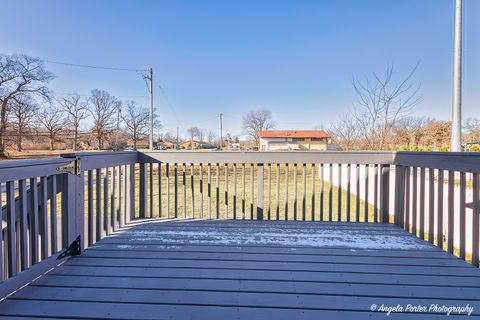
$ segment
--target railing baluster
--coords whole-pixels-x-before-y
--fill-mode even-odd
[[[117,185],[116,187],[116,168],[114,165],[111,169],[111,174],[110,178],[111,182],[110,195],[110,224],[111,232],[115,232],[117,230],[116,225],[116,201],[115,197]],[[145,202],[146,200],[146,192],[145,194]],[[147,214],[144,215],[147,216]]]
[[[130,221],[134,220],[135,218],[136,213],[135,198],[136,180],[135,167],[134,163],[129,166],[129,174],[128,172],[129,180],[129,191],[128,200]]]
[[[93,244],[94,242],[94,238],[93,213],[93,175],[92,170],[88,170],[87,175],[87,212],[88,244],[89,246]],[[53,208],[54,204],[54,203],[53,199],[52,197],[51,205]],[[55,196],[52,193],[51,196]]]
[[[195,215],[195,197],[194,172],[194,163],[191,163],[190,166],[190,180],[191,198],[191,207],[192,219],[194,219]]]
[[[289,165],[287,162],[285,165],[285,197],[284,206],[285,210],[284,215],[284,220],[288,220],[288,205],[289,191],[288,193],[289,185]]]
[[[280,216],[280,163],[277,163],[276,166],[276,219],[277,221],[280,219],[279,214]]]
[[[5,250],[7,251],[8,273],[8,278],[16,275],[17,271],[16,240],[16,232],[15,221],[16,223],[15,214],[15,194],[14,181],[10,181],[6,183],[7,202],[7,242],[5,246]],[[4,232],[1,229],[0,232]]]
[[[208,163],[207,168],[207,200],[208,214],[208,218],[211,219],[212,215],[212,191],[211,172],[211,163]]]
[[[420,219],[419,223],[420,229],[420,233],[419,237],[423,240],[425,237],[425,168],[421,167],[423,168],[420,168],[420,213],[419,217]]]
[[[324,178],[324,165],[322,162],[319,167],[320,181],[320,214],[319,219],[320,221],[324,221],[324,183],[325,185]]]
[[[434,178],[435,178],[434,174],[434,170],[433,168],[429,168],[429,201],[428,222],[428,241],[433,244],[434,242],[434,213],[435,215],[434,208]]]
[[[351,166],[349,162],[347,165],[346,171],[347,169],[347,181],[346,200],[346,210],[347,222],[350,222],[351,220]]]
[[[160,161],[158,164],[158,202],[159,216],[160,218],[163,217],[163,204],[162,197],[163,199],[162,192],[162,164]],[[193,193],[192,195],[192,200],[193,198]],[[193,182],[192,185],[193,187]],[[192,211],[193,213],[193,208]]]
[[[370,168],[369,164],[366,164],[364,167],[365,172],[364,199],[364,222],[369,222],[369,176]]]
[[[410,172],[411,168],[409,166],[405,167],[405,190],[404,203],[405,201],[404,210],[404,229],[408,231],[410,230],[410,178]]]
[[[101,169],[96,169],[96,241],[99,241],[102,237],[102,222],[101,191]]]
[[[38,199],[37,182],[37,178],[30,178],[30,191],[31,195],[30,212],[30,241],[31,265],[39,262],[39,258],[38,249],[39,249],[38,238],[39,227],[38,222]],[[67,243],[67,240],[63,240],[66,238],[62,238],[63,243]],[[65,206],[62,200],[62,208]],[[66,230],[65,225],[61,228]],[[68,213],[67,211],[64,216]],[[64,197],[65,200],[65,194]]]
[[[455,172],[449,169],[448,174],[448,201],[447,234],[447,248],[448,252],[453,253],[454,251],[454,185],[455,187],[454,174]]]
[[[252,162],[250,165],[250,219],[253,220],[254,218],[254,207],[253,209],[254,203],[254,165]]]
[[[170,164],[168,163],[166,163],[166,204],[166,216],[168,220],[170,217]]]
[[[263,220],[264,208],[264,164],[262,163],[257,163],[257,207],[256,214],[257,220]]]
[[[333,164],[329,163],[328,165],[329,173],[329,178],[330,184],[329,182],[328,197],[328,221],[331,222],[333,221],[333,183],[334,185],[333,178]]]
[[[315,221],[315,210],[316,194],[315,190],[316,180],[316,176],[315,163],[312,163],[311,166],[311,221]]]
[[[242,220],[245,220],[246,214],[246,193],[245,174],[245,163],[242,163]]]
[[[237,163],[234,163],[233,166],[233,219],[236,220],[237,218]]]
[[[109,184],[108,180],[109,174],[109,169],[105,168],[104,174],[103,185],[104,189],[103,200],[103,215],[104,221],[103,220],[104,229],[104,233],[103,231],[104,236],[108,235],[109,233],[109,203],[108,205],[109,199]]]
[[[186,203],[187,198],[186,189],[186,163],[183,163],[182,166],[182,180],[183,198],[183,206],[182,208],[183,218],[186,219],[187,204]]]
[[[267,166],[267,207],[267,219],[270,220],[271,220],[271,163],[268,163]]]
[[[178,218],[178,165],[176,162],[174,165],[174,218]]]
[[[381,221],[379,215],[379,202],[378,204],[379,198],[379,188],[378,190],[379,184],[379,173],[380,167],[377,163],[374,166],[374,222],[377,223]]]
[[[149,217],[152,218],[154,217],[153,198],[154,193],[153,190],[154,190],[153,183],[153,162],[149,163],[149,186],[148,190],[149,194]],[[119,166],[118,171],[120,171],[120,167]],[[118,183],[120,183],[120,178],[119,181]],[[117,174],[119,178],[120,176]]]
[[[305,221],[306,219],[306,165],[307,164],[303,163],[302,172],[302,221]]]
[[[219,163],[216,163],[216,186],[215,184],[216,190],[216,219],[219,219],[220,215],[220,190],[219,185],[220,187]]]
[[[356,209],[355,214],[356,218],[355,220],[356,222],[360,222],[360,196],[361,198],[360,189],[360,165],[358,164],[356,164]]]
[[[121,221],[121,211],[123,206],[122,205],[122,183],[121,179],[122,171],[121,172],[122,167],[118,165],[117,170],[117,201],[116,218],[117,228],[122,227],[123,225]],[[152,177],[152,181],[150,185],[151,199],[150,215],[152,218],[153,214],[153,176],[150,177]],[[153,171],[151,165],[150,167],[151,171]]]
[[[418,195],[418,169],[417,167],[413,167],[413,175],[412,180],[413,178],[412,191],[412,232],[416,237],[417,235],[417,219],[418,221],[417,215],[418,203],[417,199]]]
[[[443,215],[443,203],[444,185],[443,187],[444,181],[444,172],[441,168],[438,171],[437,195],[437,246],[442,249],[443,249],[443,245],[444,241],[443,236],[443,226],[444,222]]]
[[[228,173],[229,175],[228,168],[228,163],[225,163],[224,166],[225,179],[224,180],[224,202],[225,214],[224,219],[228,219],[229,218],[228,211],[228,182],[229,184],[228,177]]]
[[[18,181],[19,193],[19,197],[20,205],[19,204],[20,213],[20,270],[24,270],[28,268],[29,264],[28,263],[28,217],[27,198],[27,194],[26,181],[22,179]],[[54,240],[57,240],[52,237],[52,246],[55,243]],[[56,246],[51,248],[55,248],[55,250],[52,249],[52,252],[56,252]],[[55,177],[52,177],[52,180],[55,180]],[[53,223],[52,225],[52,231],[53,229]],[[0,238],[0,244],[1,242],[1,236]]]
[[[296,221],[297,221],[297,173],[298,175],[297,168],[297,163],[294,164],[293,175],[293,184],[294,200],[293,198],[294,215],[293,220]]]
[[[337,200],[337,221],[342,221],[342,164],[340,163],[338,163],[337,168],[338,181]]]
[[[126,222],[127,202],[126,204],[127,192],[127,183],[126,176],[127,172],[126,165],[123,165],[119,171],[119,199],[120,199],[119,203],[121,203],[120,212],[120,227],[122,228],[125,226]]]
[[[460,246],[459,250],[461,259],[465,259],[465,252],[466,238],[465,236],[466,226],[466,172],[460,172],[460,183],[459,212],[460,217],[459,222],[459,234],[460,240],[459,242]],[[433,238],[431,242],[433,243]]]
[[[47,204],[48,198],[48,190],[47,177],[43,176],[40,179],[40,202],[39,221],[41,244],[41,258],[42,260],[48,257],[48,233],[49,235],[48,228],[48,208]]]

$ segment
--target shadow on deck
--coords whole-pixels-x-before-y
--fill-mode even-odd
[[[436,319],[445,317],[445,311],[437,313],[430,309],[431,305],[454,307],[473,307],[472,315],[480,315],[480,270],[393,225],[377,224],[286,222],[186,220],[157,220],[133,225],[102,240],[79,256],[70,259],[4,300],[0,305],[0,315],[12,319],[28,317],[83,319],[267,319],[387,319],[385,313],[377,311],[382,305],[389,307],[402,306],[405,312],[391,314],[388,319]],[[409,306],[424,306],[428,310],[406,310]]]

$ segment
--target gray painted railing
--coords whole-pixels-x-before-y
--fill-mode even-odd
[[[480,155],[449,153],[369,152],[193,152],[148,151],[144,152],[121,152],[66,154],[63,158],[4,162],[0,163],[0,182],[2,198],[2,231],[0,235],[0,278],[6,281],[0,287],[0,298],[58,264],[57,255],[80,235],[82,247],[88,247],[134,220],[156,218],[289,220],[394,223],[419,237],[446,249],[477,266],[479,261],[479,189]]]

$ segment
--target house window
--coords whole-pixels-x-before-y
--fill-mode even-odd
[[[303,142],[304,140],[304,138],[292,138],[292,142]]]
[[[311,141],[324,141],[324,138],[312,138]]]

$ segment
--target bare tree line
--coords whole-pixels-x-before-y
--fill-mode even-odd
[[[47,86],[50,80],[54,78],[53,74],[47,71],[42,60],[25,55],[8,55],[0,54],[0,157],[5,157],[7,144],[12,143],[17,151],[22,151],[26,137],[32,136],[32,132],[42,132],[48,137],[50,149],[54,149],[57,142],[71,141],[71,148],[77,150],[86,143],[90,145],[95,144],[101,149],[107,146],[111,148],[118,148],[130,141],[136,148],[139,141],[147,137],[149,114],[147,109],[138,105],[132,101],[123,102],[104,90],[93,89],[89,97],[83,98],[77,94],[73,94],[57,98]],[[81,131],[88,134],[88,139],[79,140]],[[162,126],[158,120],[154,118],[154,128],[158,129]]]
[[[388,150],[397,149],[424,151],[448,151],[450,143],[451,122],[424,117],[415,117],[411,115],[414,108],[422,101],[421,86],[413,80],[415,74],[418,68],[418,63],[407,75],[399,79],[394,78],[394,66],[388,66],[383,74],[373,73],[371,77],[364,80],[353,78],[352,85],[357,97],[357,101],[352,110],[341,116],[339,120],[331,124],[329,131],[338,145],[345,150]],[[480,141],[480,124],[478,120],[466,119],[465,124],[464,137],[465,141]]]

